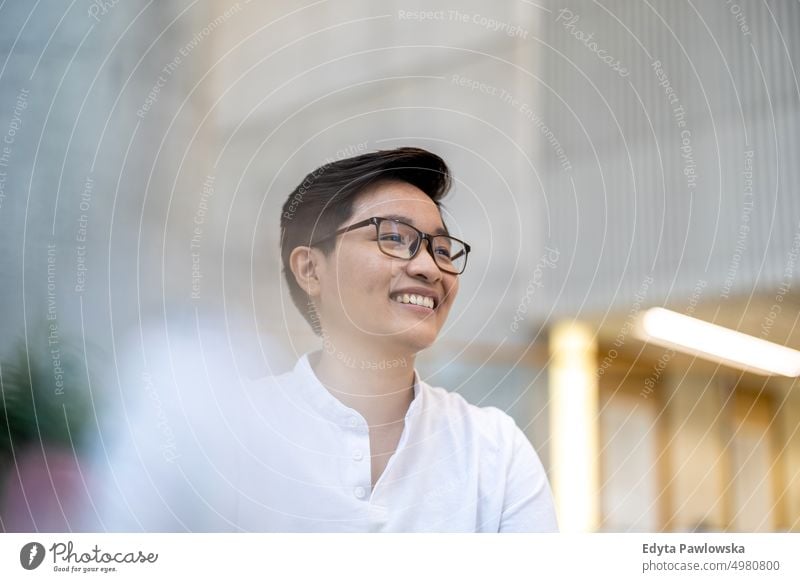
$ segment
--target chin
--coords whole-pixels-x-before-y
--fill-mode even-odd
[[[376,336],[383,337],[386,341],[387,349],[392,352],[400,352],[411,354],[427,349],[435,343],[441,330],[437,319],[431,318],[427,320],[408,321],[400,319],[394,320],[380,331],[376,330]]]
[[[403,343],[413,354],[428,348],[435,343],[438,336],[438,330],[434,332],[424,332],[420,330],[410,330],[402,336]]]

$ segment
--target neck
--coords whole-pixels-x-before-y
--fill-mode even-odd
[[[365,357],[352,357],[341,352],[323,347],[322,351],[314,353],[310,359],[311,366],[321,383],[342,403],[360,413],[371,427],[386,425],[403,420],[410,404],[414,397],[414,355],[391,357],[376,357],[376,354],[360,351]]]

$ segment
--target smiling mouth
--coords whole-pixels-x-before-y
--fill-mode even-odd
[[[408,304],[429,309],[434,310],[436,306],[433,298],[416,294],[400,293],[391,297],[396,302],[403,304]]]

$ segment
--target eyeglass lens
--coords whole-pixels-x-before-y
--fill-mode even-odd
[[[378,241],[381,251],[391,256],[404,259],[409,259],[415,255],[421,242],[421,238],[416,230],[405,224],[389,220],[384,220],[379,223],[378,232]],[[463,271],[466,261],[466,250],[463,244],[457,240],[444,235],[432,236],[432,253],[435,261],[442,270],[457,274]]]

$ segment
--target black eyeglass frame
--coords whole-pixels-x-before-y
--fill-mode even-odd
[[[457,238],[447,235],[431,235],[423,232],[411,225],[401,221],[394,219],[382,217],[372,217],[343,228],[310,244],[310,246],[317,246],[322,243],[348,232],[371,224],[375,226],[376,230],[376,237],[379,237],[380,223],[386,221],[391,222],[409,227],[417,233],[418,237],[418,243],[416,249],[411,256],[407,258],[394,255],[387,253],[382,247],[380,243],[380,239],[377,240],[379,250],[384,254],[391,257],[406,260],[412,260],[418,254],[424,240],[428,242],[427,249],[438,268],[444,272],[456,275],[461,275],[466,268],[468,257],[472,247],[467,243]],[[442,237],[456,241],[463,245],[465,258],[463,266],[460,271],[449,270],[442,267],[436,257],[433,250],[433,239]],[[454,256],[451,260],[458,258]]]

